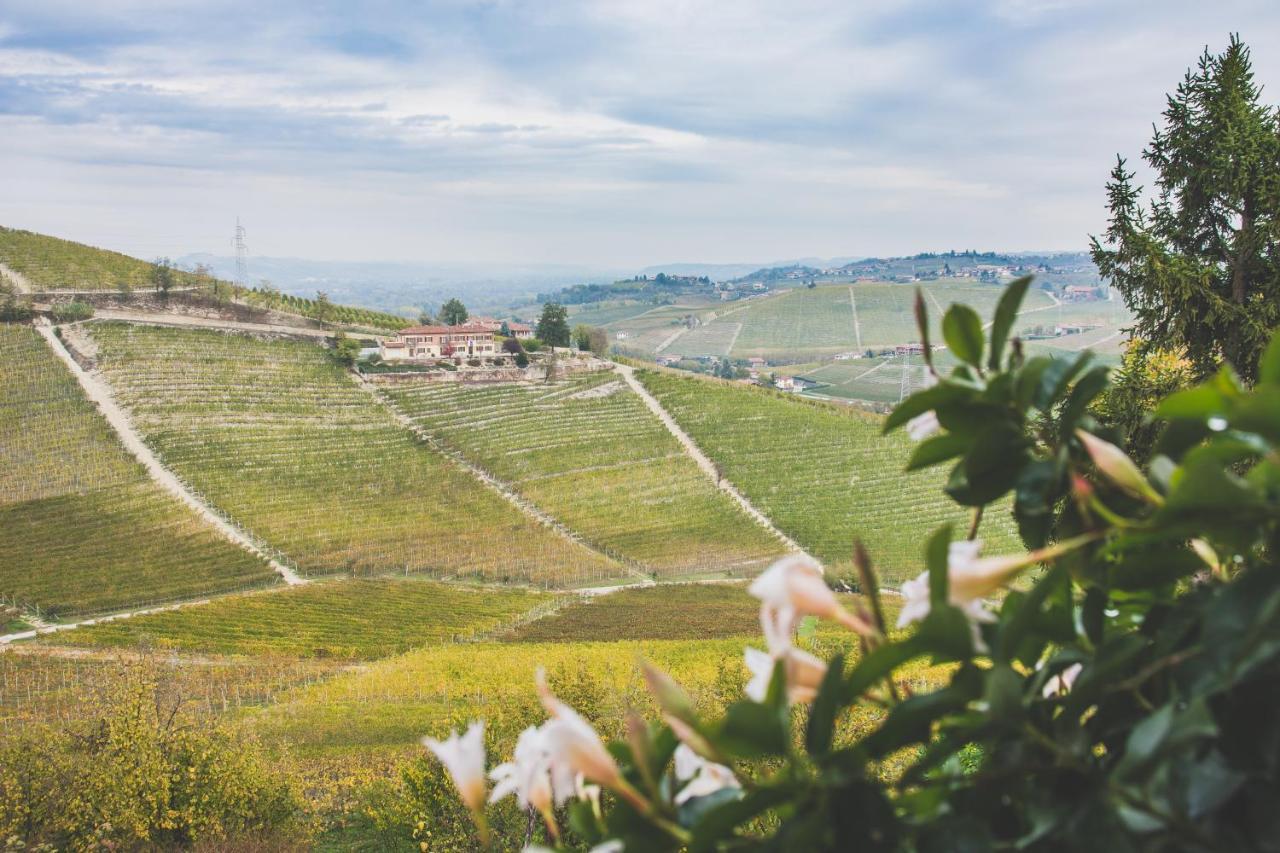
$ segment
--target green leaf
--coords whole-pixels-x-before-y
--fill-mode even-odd
[[[944,382],[930,388],[914,393],[899,404],[886,420],[881,432],[886,434],[903,425],[914,417],[959,399],[971,396],[975,393],[974,389],[946,382]]]
[[[999,370],[1003,350],[1023,299],[1032,280],[1032,276],[1025,276],[1015,280],[1006,288],[997,305],[990,333],[990,352],[988,366],[993,371]]]
[[[842,654],[836,654],[829,663],[827,672],[821,684],[816,698],[811,707],[806,732],[806,748],[811,755],[818,756],[826,755],[830,748],[837,714],[840,709],[844,671],[844,659]]]
[[[906,466],[906,471],[913,471],[933,466],[954,458],[964,453],[968,447],[969,441],[968,437],[949,433],[932,437],[921,442],[916,446]]]
[[[861,658],[845,682],[843,699],[846,703],[853,702],[873,685],[890,675],[898,667],[924,654],[924,647],[913,636],[905,640],[880,646]]]
[[[1029,443],[1022,430],[1006,421],[991,422],[973,444],[964,460],[965,477],[967,486],[964,503],[971,506],[991,503],[1012,489],[1017,483],[1027,458],[1026,449]]]
[[[930,538],[926,546],[926,564],[928,569],[931,607],[935,608],[947,605],[949,593],[948,561],[949,549],[953,534],[953,525],[947,524],[938,529]]]
[[[968,659],[973,653],[973,639],[970,624],[964,613],[957,608],[949,605],[932,606],[929,614],[921,623],[915,636],[924,651],[931,654],[936,663]]]
[[[962,361],[975,366],[980,366],[983,350],[984,340],[981,320],[978,314],[969,306],[961,304],[953,304],[945,314],[942,325],[943,337],[952,353]]]
[[[1072,381],[1087,365],[1092,358],[1092,354],[1087,349],[1073,357],[1054,358],[1041,372],[1032,396],[1032,403],[1042,412],[1049,412],[1063,396]]]
[[[1072,434],[1090,403],[1107,387],[1110,368],[1100,365],[1089,370],[1072,388],[1060,417],[1061,436],[1066,437]]]
[[[752,789],[740,799],[722,804],[704,814],[693,830],[693,838],[689,846],[690,853],[704,853],[716,849],[717,843],[733,835],[733,830],[741,824],[753,819],[762,813],[791,799],[795,793],[790,786],[763,786]]]
[[[784,755],[787,749],[788,735],[779,710],[755,702],[739,701],[729,707],[712,739],[727,754],[745,758],[752,758],[770,755]]]

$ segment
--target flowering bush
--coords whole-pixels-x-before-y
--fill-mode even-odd
[[[679,685],[654,668],[646,674],[663,714],[661,721],[628,720],[626,739],[607,747],[584,718],[538,683],[548,722],[523,733],[512,760],[493,770],[490,800],[512,794],[543,822],[549,842],[598,844],[602,850],[843,849],[1217,850],[1279,848],[1280,700],[1280,450],[1280,336],[1268,348],[1252,390],[1226,369],[1204,384],[1165,399],[1153,415],[1166,423],[1144,474],[1088,411],[1108,376],[1085,352],[1071,359],[1027,358],[1009,334],[1030,279],[1009,285],[987,330],[973,309],[954,305],[942,320],[943,336],[960,366],[903,402],[885,423],[886,431],[906,427],[919,442],[907,469],[951,463],[946,493],[973,513],[967,531],[942,526],[924,545],[924,573],[904,586],[897,632],[890,634],[870,558],[856,547],[866,604],[849,610],[831,593],[818,566],[795,556],[780,561],[754,582],[767,651],[747,650],[747,693],[718,719],[704,719]],[[479,728],[446,742],[426,742],[450,769],[484,836],[485,763]],[[838,653],[825,661],[796,647],[792,639],[806,616],[833,621],[859,637],[863,653],[851,665]],[[984,508],[1010,494],[1025,552],[983,557],[980,543]],[[950,678],[937,689],[915,693],[900,674],[921,658],[952,665]],[[838,720],[860,703],[882,709],[877,725],[849,740],[836,736]],[[910,755],[901,773],[882,773],[885,759]],[[920,331],[929,352],[924,304],[916,301]]]

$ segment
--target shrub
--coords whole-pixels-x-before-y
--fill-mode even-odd
[[[94,306],[80,301],[74,301],[69,303],[53,305],[50,310],[50,317],[56,323],[66,323],[82,321],[92,318],[95,312]]]
[[[137,664],[99,696],[87,719],[61,728],[34,729],[6,739],[0,746],[0,834],[9,844],[50,845],[56,849],[173,849],[264,834],[302,834],[304,808],[299,792],[248,742],[239,740],[224,728],[182,712],[180,701],[158,679],[148,664]]]

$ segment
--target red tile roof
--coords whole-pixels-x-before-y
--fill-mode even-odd
[[[459,334],[475,334],[493,331],[484,325],[463,324],[455,326],[418,326],[402,329],[397,333],[401,336],[414,335]]]

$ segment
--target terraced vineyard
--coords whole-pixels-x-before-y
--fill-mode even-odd
[[[552,596],[518,589],[470,588],[421,580],[380,578],[321,582],[270,592],[224,598],[208,604],[107,623],[56,636],[60,645],[134,647],[144,640],[159,647],[224,654],[293,655],[306,657],[371,659],[395,654],[433,642],[465,638],[515,620],[536,607],[554,600]]]
[[[79,385],[32,328],[0,325],[0,595],[40,607],[47,615],[65,616],[272,583],[277,578],[265,562],[224,540],[202,520],[151,481],[142,466],[125,451],[108,424],[82,394]]]
[[[501,385],[467,386],[451,383],[394,383],[383,392],[415,422],[499,478],[513,484],[528,499],[607,552],[639,562],[659,574],[692,573],[729,568],[744,572],[783,552],[777,541],[740,511],[693,462],[641,399],[611,372],[580,377],[551,385]]]
[[[210,502],[307,574],[413,572],[439,577],[462,577],[561,585],[622,575],[621,567],[535,523],[447,459],[417,441],[315,344],[206,331],[95,323],[91,332],[100,346],[100,367],[145,437],[167,465]]]
[[[949,518],[963,524],[968,520],[942,493],[944,468],[909,474],[901,472],[909,453],[909,439],[899,433],[881,437],[879,417],[736,385],[653,371],[638,371],[637,376],[708,455],[722,466],[728,479],[787,534],[820,559],[836,565],[849,563],[853,538],[862,537],[883,577],[897,583],[921,570],[923,539],[932,528]],[[1011,520],[1002,512],[984,520],[983,536],[994,550],[1013,549],[1016,539]]]

